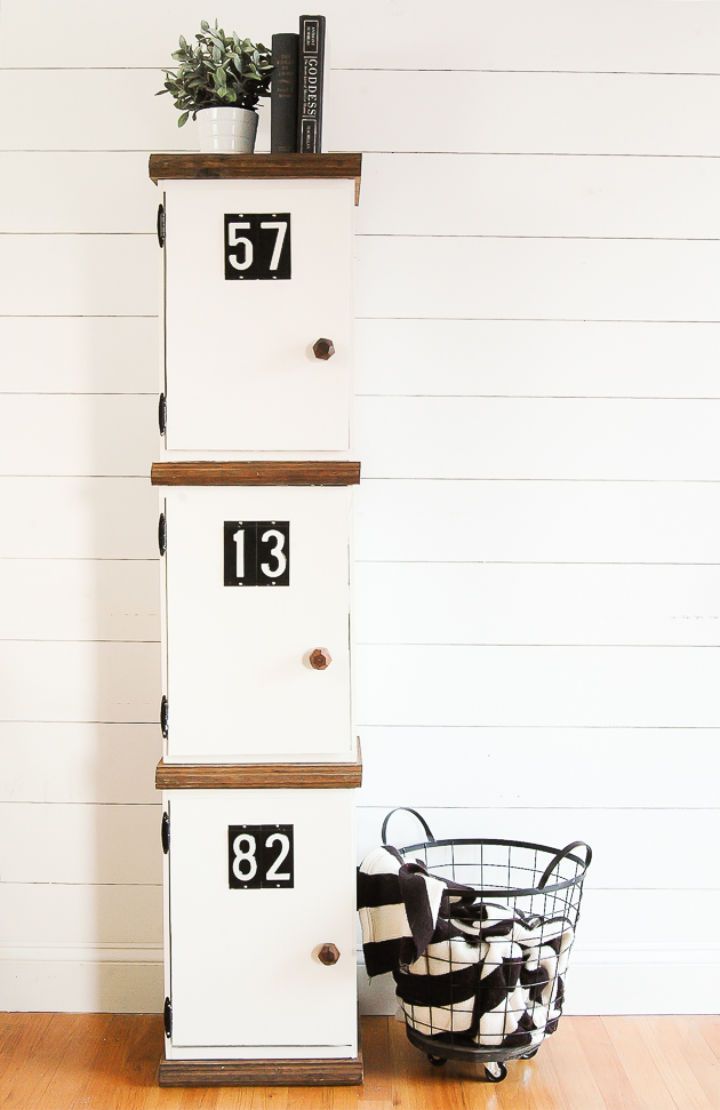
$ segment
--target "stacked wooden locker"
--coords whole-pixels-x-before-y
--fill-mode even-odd
[[[360,751],[352,730],[350,635],[351,501],[361,466],[351,458],[353,221],[360,183],[360,155],[177,155],[151,155],[150,176],[163,191],[157,235],[163,250],[162,383],[158,414],[163,447],[151,473],[161,500],[158,534],[163,580],[163,690],[160,714],[165,750],[155,780],[163,795],[162,841],[165,863],[165,1048],[159,1071],[160,1084],[342,1084],[362,1081],[356,1001],[354,791],[361,779]]]

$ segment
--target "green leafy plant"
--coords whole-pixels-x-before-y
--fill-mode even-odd
[[[155,95],[170,94],[181,114],[178,120],[178,127],[183,127],[191,114],[194,120],[199,110],[212,107],[233,106],[254,110],[260,98],[268,95],[273,65],[271,51],[260,43],[255,44],[248,38],[242,39],[234,32],[227,36],[216,20],[213,28],[203,19],[200,32],[195,35],[196,45],[190,43],[181,35],[179,39],[179,49],[172,53],[172,58],[179,63],[176,69],[162,69],[166,76],[164,88]]]

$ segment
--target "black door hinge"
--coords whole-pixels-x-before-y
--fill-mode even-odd
[[[166,1037],[170,1039],[172,1032],[172,1005],[170,999],[166,996],[164,1003],[163,1014],[164,1028]]]
[[[164,205],[161,202],[158,207],[156,226],[158,242],[161,248],[165,246],[166,232],[166,221]]]
[[[158,402],[158,423],[160,434],[164,436],[166,432],[167,412],[167,403],[165,394],[161,392]]]
[[[164,854],[168,854],[170,845],[170,821],[168,813],[164,812],[162,816],[161,827],[161,843]]]
[[[163,738],[168,738],[168,699],[164,694],[161,699],[160,710],[160,725]]]
[[[167,528],[166,517],[164,513],[160,513],[158,524],[158,542],[159,552],[161,556],[165,555],[167,548]]]

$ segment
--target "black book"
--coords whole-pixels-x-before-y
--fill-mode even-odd
[[[322,148],[321,141],[326,21],[324,16],[302,15],[300,19],[299,53],[298,114],[298,141],[297,150],[301,153],[320,153]]]
[[[272,35],[271,47],[274,67],[271,84],[271,153],[295,153],[298,149],[298,53],[299,37],[297,33],[281,33]]]

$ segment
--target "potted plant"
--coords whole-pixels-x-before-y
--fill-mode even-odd
[[[162,69],[166,76],[164,87],[157,95],[169,93],[180,112],[177,125],[183,127],[190,116],[199,122],[200,148],[202,152],[253,152],[258,122],[256,107],[260,98],[268,96],[272,69],[272,56],[268,48],[247,38],[242,39],[234,32],[228,35],[215,23],[213,28],[203,19],[194,46],[180,35],[178,49],[171,56],[179,63],[176,69]]]

